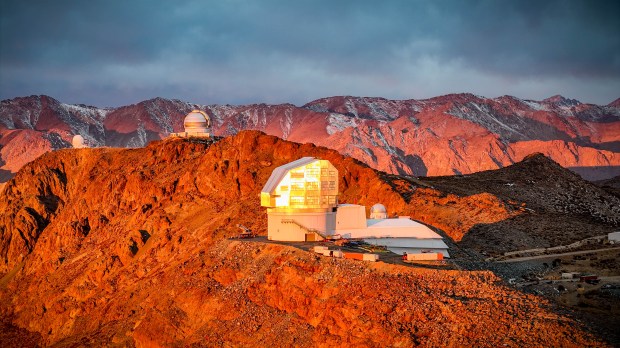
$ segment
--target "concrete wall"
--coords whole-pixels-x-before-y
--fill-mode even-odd
[[[280,212],[268,211],[268,239],[280,241],[305,241],[308,231],[304,227],[308,229],[315,229],[325,234],[332,234],[335,226],[336,213],[332,212],[314,212],[308,213],[286,212]],[[296,223],[287,222],[291,220]]]
[[[336,218],[336,230],[357,229],[364,229],[367,227],[366,218],[365,207],[360,205],[341,205],[337,207]]]

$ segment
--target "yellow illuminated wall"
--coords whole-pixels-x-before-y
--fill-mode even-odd
[[[338,185],[338,171],[329,161],[325,160],[314,159],[313,161],[287,170],[280,181],[273,185],[269,192],[262,191],[261,196],[261,205],[265,207],[291,209],[323,209],[332,208],[337,205]],[[276,174],[276,169],[272,175]]]

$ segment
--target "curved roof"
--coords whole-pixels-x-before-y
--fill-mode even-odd
[[[407,218],[395,218],[391,219],[367,219],[367,227],[363,229],[337,229],[335,233],[340,233],[343,237],[352,238],[385,238],[389,237],[394,238],[441,239],[442,237],[425,225]]]
[[[371,215],[373,213],[387,213],[386,207],[382,204],[378,203],[371,207],[370,211]]]
[[[267,182],[263,188],[261,192],[264,193],[272,193],[276,188],[280,182],[289,171],[295,168],[300,167],[319,160],[313,157],[304,157],[297,160],[283,165],[276,168],[273,171]]]
[[[85,140],[80,134],[76,135],[72,138],[72,146],[75,148],[80,148],[85,146]]]
[[[208,115],[204,112],[200,110],[193,110],[193,111],[187,114],[184,120],[184,124],[187,128],[187,126],[191,126],[196,127],[194,126],[199,125],[203,127],[209,127],[210,125],[210,119]]]

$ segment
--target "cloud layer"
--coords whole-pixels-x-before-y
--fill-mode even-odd
[[[0,3],[0,99],[35,94],[47,94],[66,102],[86,103],[101,106],[116,106],[158,96],[208,104],[214,103],[291,102],[299,105],[320,97],[336,95],[377,96],[396,99],[423,98],[455,92],[470,92],[491,97],[508,94],[531,99],[543,99],[556,93],[587,102],[606,104],[620,96],[620,3],[616,1],[316,1],[242,1],[238,0],[153,2],[149,1],[9,1]]]

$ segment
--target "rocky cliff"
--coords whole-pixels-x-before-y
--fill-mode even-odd
[[[413,187],[410,180],[379,173],[355,160],[328,149],[288,142],[257,132],[241,132],[235,136],[213,141],[164,140],[139,149],[69,149],[50,152],[23,167],[0,195],[1,268],[0,305],[4,328],[15,334],[1,337],[27,337],[28,341],[61,346],[114,344],[134,346],[173,345],[269,345],[330,346],[344,344],[360,346],[436,346],[448,344],[475,346],[568,346],[605,345],[567,316],[557,314],[544,299],[506,288],[491,272],[447,271],[382,264],[364,264],[351,260],[326,259],[289,246],[252,241],[231,241],[226,238],[237,233],[238,222],[265,234],[266,215],[259,205],[259,191],[275,167],[303,156],[314,156],[330,160],[340,170],[341,201],[365,204],[384,203],[390,212],[417,216],[440,227],[456,239],[478,222],[493,223],[526,213],[520,204],[489,193],[458,194],[430,187]]]
[[[464,174],[507,166],[534,152],[542,152],[563,166],[570,168],[589,179],[604,179],[620,174],[620,108],[612,103],[606,106],[591,105],[557,96],[541,101],[530,101],[507,96],[492,99],[466,94],[454,94],[423,100],[389,100],[381,98],[341,97],[323,98],[299,107],[290,104],[274,105],[257,104],[241,106],[219,105],[200,105],[158,98],[119,108],[98,108],[89,106],[64,104],[46,96],[34,96],[2,101],[0,105],[0,144],[1,168],[5,180],[27,161],[36,158],[42,150],[67,147],[73,134],[80,134],[93,146],[140,147],[173,131],[181,131],[183,115],[195,108],[206,111],[212,119],[214,134],[231,135],[246,129],[260,130],[288,140],[325,146],[351,156],[377,169],[392,173],[418,176]],[[30,130],[30,137],[38,137],[38,150],[21,156],[21,149],[29,147],[28,139],[9,135],[16,130]]]

